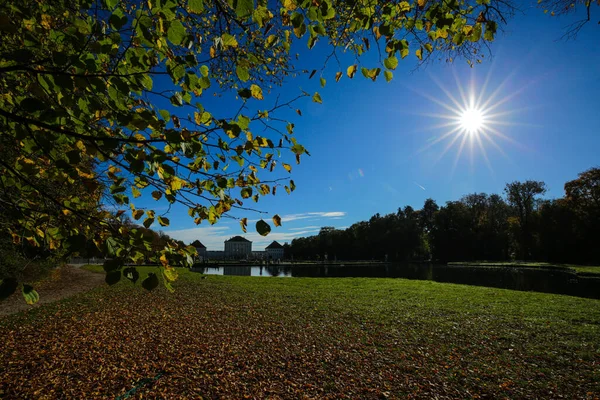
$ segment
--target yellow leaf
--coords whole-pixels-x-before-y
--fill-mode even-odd
[[[415,54],[419,60],[422,60],[422,49],[420,48],[417,50],[416,50]]]
[[[379,27],[375,26],[373,29],[373,33],[375,34],[376,40],[380,40],[378,39],[381,38],[382,35],[381,34],[379,31]]]
[[[347,75],[349,78],[353,78],[357,70],[357,65],[353,65],[347,68]]]
[[[278,214],[274,215],[272,219],[275,226],[277,227],[281,226],[281,218]]]
[[[165,254],[162,254],[159,259],[162,265],[166,267],[167,266],[169,265],[168,259],[167,259]]]
[[[286,10],[292,11],[296,9],[297,7],[297,5],[296,0],[284,0],[283,3],[284,8],[288,9]]]
[[[177,280],[178,276],[178,271],[171,267],[168,267],[163,270],[163,274],[165,277],[169,282],[173,282]]]
[[[144,214],[144,210],[138,209],[132,212],[133,217],[135,220],[139,220]]]
[[[253,97],[259,100],[263,100],[264,99],[262,90],[258,85],[254,84],[252,84],[250,88],[252,97]]]
[[[186,186],[186,181],[176,176],[172,178],[169,184],[172,191],[173,190],[179,190]]]
[[[63,209],[62,212],[65,216],[68,216],[72,214],[72,211],[67,209]]]
[[[50,16],[46,14],[42,14],[41,16],[41,20],[40,24],[46,29],[51,29],[51,16]]]
[[[240,221],[240,225],[243,232],[246,233],[247,231],[247,218],[242,218]]]
[[[291,173],[292,168],[291,165],[290,165],[286,163],[282,163],[282,165],[287,172],[290,173]]]

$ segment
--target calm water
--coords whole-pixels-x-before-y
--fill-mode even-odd
[[[434,264],[411,264],[349,265],[345,266],[337,265],[291,265],[287,264],[271,266],[231,266],[195,268],[191,271],[212,275],[229,275],[263,277],[369,277],[414,279],[502,288],[516,290],[545,292],[593,298],[600,298],[600,278],[580,276],[573,271],[567,269],[513,268],[453,266]]]
[[[217,267],[195,268],[192,271],[203,273],[209,275],[225,275],[267,277],[292,277],[291,267],[269,266],[270,267],[258,266],[228,266],[226,267]]]
[[[193,271],[203,273],[209,275],[225,275],[244,276],[267,277],[384,277],[399,278],[428,279],[427,275],[422,268],[417,266],[397,265],[352,265],[348,266],[336,265],[304,265],[300,266],[284,265],[276,265],[274,266],[233,266],[194,268]]]

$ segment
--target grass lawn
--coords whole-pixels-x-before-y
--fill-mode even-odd
[[[115,398],[136,386],[143,378],[157,378],[152,384],[142,385],[130,398],[384,398],[548,398],[591,399],[600,397],[600,301],[573,297],[401,279],[333,278],[264,278],[203,275],[183,271],[172,295],[162,287],[150,293],[127,282],[99,289],[0,320],[0,398]],[[154,268],[141,268],[142,279]]]

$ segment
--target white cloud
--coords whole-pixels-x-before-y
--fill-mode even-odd
[[[309,230],[318,230],[322,227],[321,226],[315,225],[310,225],[312,226],[299,227],[293,228],[289,228],[290,231]]]
[[[331,212],[311,212],[296,214],[290,214],[282,216],[282,222],[288,222],[302,219],[306,219],[310,218],[316,220],[322,218],[346,217],[346,212],[336,211]]]

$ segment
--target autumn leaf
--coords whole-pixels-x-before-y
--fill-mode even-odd
[[[254,84],[252,84],[250,88],[251,94],[255,99],[262,100],[264,99],[262,90],[258,85]]]

